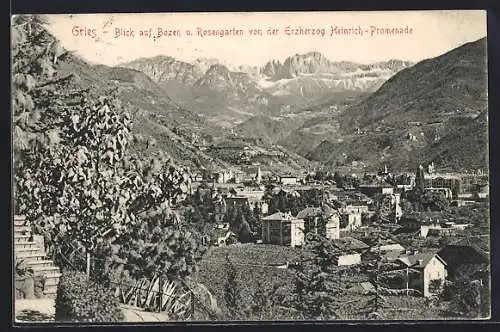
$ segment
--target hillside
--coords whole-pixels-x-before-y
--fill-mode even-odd
[[[309,161],[304,158],[286,150],[282,147],[250,141],[245,144],[252,153],[242,161],[235,152],[231,152],[232,158],[224,158],[211,150],[210,146],[228,134],[218,124],[212,124],[203,117],[177,104],[175,100],[169,97],[170,90],[155,82],[145,74],[137,70],[120,67],[110,67],[102,65],[90,65],[78,56],[71,55],[59,63],[58,72],[59,77],[73,74],[72,84],[77,88],[89,88],[97,94],[115,90],[122,105],[131,113],[134,123],[133,129],[134,139],[131,149],[144,155],[149,156],[160,151],[170,157],[175,163],[187,166],[195,171],[201,169],[238,171],[239,168],[256,163],[265,171],[299,171],[307,167]],[[202,85],[200,81],[198,89],[208,89]]]
[[[452,117],[464,117],[470,115],[476,115],[485,107],[487,100],[487,75],[486,40],[482,39],[475,42],[466,44],[436,58],[424,60],[412,67],[403,70],[391,78],[381,87],[367,99],[350,109],[349,113],[342,118],[348,124],[346,128],[347,132],[355,128],[376,127],[379,121],[383,119],[385,124],[403,123],[409,121],[429,121],[446,120],[450,114],[457,113]]]
[[[288,134],[299,126],[301,122],[297,123],[293,118],[285,119],[281,118],[279,119],[275,119],[262,115],[257,115],[240,124],[233,128],[233,131],[236,135],[246,137],[257,137],[267,142],[276,142],[281,140],[287,136]]]
[[[325,140],[329,140],[342,142],[342,136],[340,132],[340,128],[341,124],[338,120],[339,116],[355,103],[367,97],[370,93],[362,92],[356,93],[337,93],[335,97],[331,100],[311,107],[306,107],[297,114],[301,114],[303,119],[302,124],[296,129],[289,132],[287,136],[282,139],[278,143],[304,156],[313,151],[319,144]],[[315,160],[324,160],[320,158]]]
[[[415,163],[425,163],[434,161],[441,166],[449,166],[456,169],[467,168],[487,167],[487,122],[485,116],[477,117],[481,114],[487,112],[487,85],[486,40],[482,39],[474,42],[466,44],[436,58],[425,60],[396,74],[371,95],[350,107],[329,123],[337,125],[336,130],[331,132],[332,137],[323,141],[316,149],[308,154],[308,158],[332,165],[360,162],[375,166],[386,163],[398,168],[413,167]]]
[[[180,61],[168,56],[158,56],[151,58],[141,58],[122,65],[124,67],[141,71],[157,83],[173,80],[183,83],[192,84],[198,80],[205,72],[199,65],[194,65],[186,62]]]
[[[204,154],[196,149],[195,140],[204,137],[210,137],[219,130],[209,126],[204,119],[189,111],[179,106],[169,98],[163,89],[142,72],[126,68],[110,67],[100,65],[92,66],[76,56],[70,56],[64,61],[59,63],[57,75],[64,76],[70,73],[74,74],[72,84],[78,88],[90,88],[97,93],[102,93],[116,89],[122,105],[131,112],[134,122],[133,130],[134,138],[132,149],[147,156],[160,150],[173,159],[176,163],[181,164],[197,169],[204,166],[228,167],[227,163],[222,162]],[[196,132],[196,138],[188,135],[179,135],[174,132],[180,132],[179,127],[190,133]]]

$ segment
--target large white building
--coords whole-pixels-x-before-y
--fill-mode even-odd
[[[277,212],[262,219],[262,239],[263,243],[268,244],[285,245],[294,247],[302,245],[304,242],[304,220],[296,218],[289,213]]]

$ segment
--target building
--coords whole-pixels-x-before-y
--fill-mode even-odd
[[[339,251],[335,256],[334,264],[338,266],[344,266],[360,264],[361,262],[362,254],[369,250],[369,246],[363,242],[352,237],[344,237],[332,241],[333,246]]]
[[[345,206],[343,209],[346,213],[358,213],[360,214],[369,212],[369,208],[368,205],[364,205],[360,203],[353,203]]]
[[[392,251],[397,252],[403,253],[406,249],[401,245],[397,243],[391,243],[389,244],[381,245],[377,248],[374,247],[372,248],[371,249],[372,252],[377,251],[381,252],[379,253],[384,253]]]
[[[293,247],[300,246],[304,243],[304,226],[305,221],[294,217],[289,213],[277,212],[261,219],[262,223],[262,239],[263,243],[268,244],[284,245]]]
[[[439,224],[435,223],[431,224],[425,224],[420,226],[420,237],[434,236],[453,235],[458,231],[462,231],[471,225],[469,224],[457,224],[453,222],[444,222],[443,224]]]
[[[253,188],[236,188],[233,193],[234,193],[234,197],[245,197],[247,200],[250,208],[252,209],[256,207],[260,209],[261,216],[268,213],[268,204],[264,200],[264,190],[257,189]]]
[[[470,174],[460,174],[438,173],[426,175],[424,183],[426,188],[448,188],[451,190],[453,197],[468,197],[477,191],[479,187],[484,185],[488,183],[488,177],[484,175]]]
[[[280,176],[279,178],[279,182],[284,185],[296,185],[298,182],[298,180],[296,176]]]
[[[441,256],[435,253],[416,253],[418,254],[404,255],[395,260],[404,268],[411,269],[419,273],[410,273],[408,282],[409,288],[417,289],[425,297],[432,296],[432,281],[438,280],[442,286],[447,276],[447,264]]]
[[[393,195],[394,191],[393,187],[387,185],[379,184],[363,184],[358,186],[358,188],[360,192],[370,197],[372,197],[378,194],[388,194]]]
[[[484,184],[486,185],[479,185],[478,188],[477,197],[480,199],[485,199],[489,197],[489,184]]]
[[[302,210],[297,214],[297,218],[304,219],[305,223],[305,228],[306,232],[318,232],[318,223],[321,217],[326,221],[325,226],[326,238],[331,239],[338,239],[340,236],[340,215],[338,211],[328,206],[323,207],[309,207]]]
[[[262,172],[260,167],[258,167],[255,178],[256,183],[259,184],[262,182]]]
[[[228,170],[226,171],[221,171],[217,172],[214,174],[215,178],[215,181],[220,184],[224,183],[228,183],[230,180],[234,180],[233,170]]]
[[[341,215],[340,224],[340,229],[343,231],[353,231],[357,229],[362,226],[362,217],[361,213],[355,212],[350,212],[342,211]]]
[[[444,197],[451,200],[453,196],[452,191],[450,188],[442,187],[427,187],[423,190],[426,192],[439,193],[443,195],[444,195]]]

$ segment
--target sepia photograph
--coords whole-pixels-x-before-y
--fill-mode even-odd
[[[485,320],[491,318],[490,211],[487,33],[485,10],[439,10],[428,11],[247,12],[11,15],[12,238],[13,324],[98,323],[247,322],[266,321],[374,321]]]

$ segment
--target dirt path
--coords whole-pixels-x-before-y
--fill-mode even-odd
[[[17,299],[14,304],[15,310],[15,322],[53,322],[55,313],[55,306],[54,299],[49,299],[45,298],[43,299]]]
[[[27,323],[54,322],[55,310],[55,306],[54,299],[19,299],[14,302],[15,312],[15,323]],[[124,322],[163,322],[169,320],[168,316],[163,313],[150,312],[131,306],[125,305],[121,305],[124,315]]]

